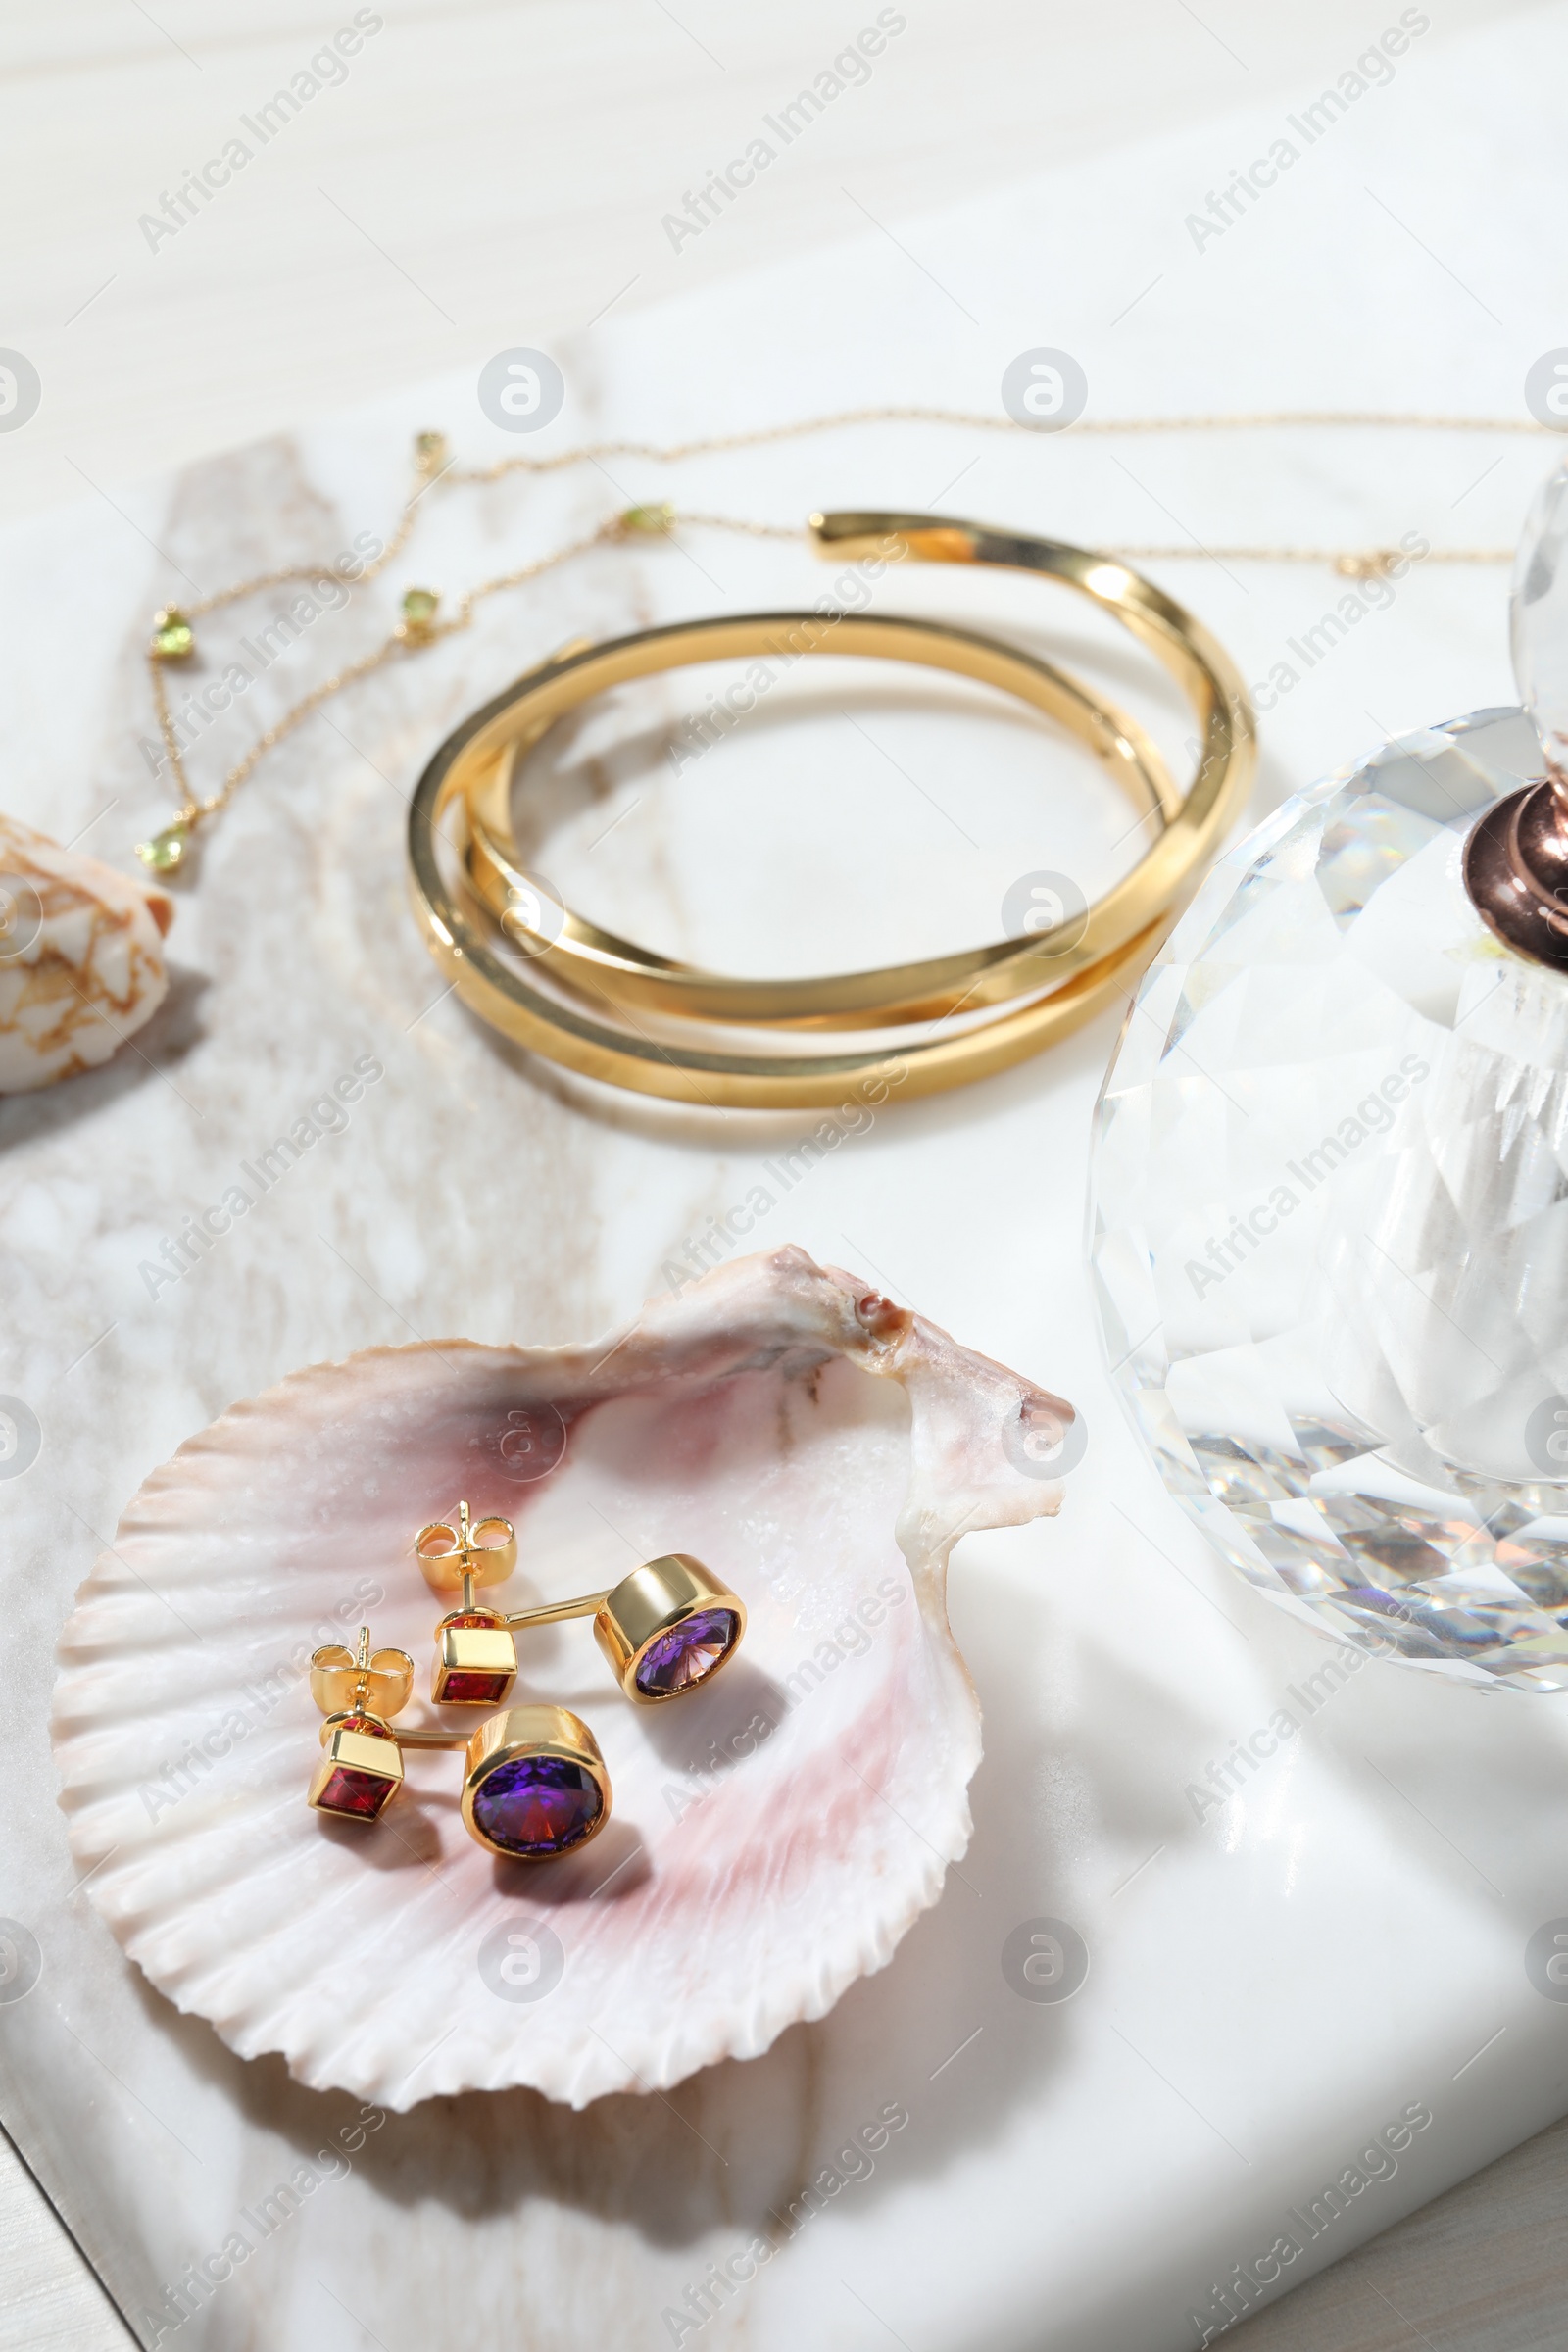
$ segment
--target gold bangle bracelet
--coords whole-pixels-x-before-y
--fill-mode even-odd
[[[439,748],[420,781],[411,812],[409,847],[414,906],[436,962],[470,1008],[517,1042],[588,1076],[663,1098],[743,1106],[832,1103],[850,1087],[883,1081],[922,1094],[1007,1067],[1079,1023],[1131,978],[1199,876],[1245,794],[1255,750],[1251,711],[1237,672],[1199,622],[1128,566],[1089,552],[919,515],[843,514],[812,518],[813,537],[824,554],[1005,564],[1058,579],[1115,616],[1147,645],[1185,689],[1199,722],[1201,753],[1195,782],[1174,811],[1163,766],[1133,723],[1051,667],[971,632],[854,614],[769,615],[672,626],[556,657],[475,713]],[[648,988],[660,1011],[712,1021],[717,1007],[745,1004],[751,1021],[830,1026],[869,1010],[918,1020],[935,999],[948,1018],[1055,983],[980,1023],[841,1054],[754,1054],[679,1043],[596,1020],[501,958],[440,871],[436,829],[450,809],[466,831],[458,847],[483,899],[535,886],[516,860],[496,781],[519,745],[533,742],[555,718],[604,687],[720,652],[829,650],[926,660],[1014,690],[1073,727],[1165,821],[1155,846],[1092,910],[1083,940],[1058,956],[1043,956],[1041,937],[889,971],[801,983],[734,982],[668,963],[575,919],[566,960],[575,992],[624,1015],[626,987]],[[544,962],[557,941],[520,929]],[[470,798],[479,804],[483,842],[466,828]],[[955,1001],[958,967],[966,964],[977,980]],[[804,626],[812,642],[793,647],[786,633]],[[777,1009],[763,1013],[758,992],[773,998]]]
[[[564,707],[547,697],[548,715],[541,715],[528,679],[514,688],[522,730],[487,764],[465,765],[468,842],[466,869],[479,899],[513,942],[562,984],[616,1004],[679,1018],[816,1029],[861,1029],[922,1021],[1029,996],[1073,976],[1127,943],[1114,894],[1097,903],[1086,929],[1081,913],[1049,930],[924,961],[800,980],[736,979],[660,957],[574,915],[521,860],[514,841],[510,804],[516,761]],[[1078,736],[1139,809],[1165,829],[1181,815],[1182,799],[1157,749],[1129,716],[1043,660],[973,632],[910,617],[781,612],[704,619],[582,652],[569,677],[574,702],[587,699],[628,675],[747,655],[788,661],[809,653],[901,661],[971,677],[1019,698]]]
[[[978,1007],[1015,1000],[1090,967],[1148,927],[1150,895],[1143,886],[1145,861],[1095,905],[1087,926],[1041,933],[920,963],[798,981],[734,980],[659,957],[589,923],[555,902],[548,933],[527,922],[523,910],[549,903],[549,889],[523,866],[513,842],[509,800],[516,759],[571,702],[545,696],[487,772],[473,772],[467,787],[470,827],[469,871],[479,895],[512,936],[565,983],[621,1004],[684,1017],[816,1028],[851,1028],[940,1017],[961,1004]],[[921,662],[972,675],[1016,695],[1069,727],[1134,795],[1152,778],[1167,828],[1184,812],[1156,750],[1131,721],[1046,662],[966,632],[920,622],[835,614],[759,616],[692,625],[710,633],[709,658],[760,652],[778,659],[808,652],[859,653]],[[1201,710],[1202,698],[1240,687],[1221,673],[1225,658],[1181,609],[1117,564],[1118,583],[1038,558],[1079,556],[1079,552],[906,514],[845,514],[812,517],[812,537],[823,552],[1015,564],[1027,550],[1028,565],[1093,597],[1155,651]],[[692,646],[671,647],[657,630],[647,638],[649,669],[703,658]],[[601,690],[610,678],[577,674],[573,701]],[[762,618],[776,625],[776,639],[759,642],[757,628]],[[1146,597],[1127,597],[1122,583],[1135,581]]]

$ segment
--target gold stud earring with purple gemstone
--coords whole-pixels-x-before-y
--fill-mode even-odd
[[[510,1634],[582,1616],[593,1616],[596,1641],[627,1697],[640,1704],[660,1703],[685,1694],[719,1671],[733,1655],[744,1635],[748,1615],[740,1598],[701,1562],[687,1554],[668,1554],[644,1563],[615,1587],[575,1599],[510,1614],[503,1621]]]

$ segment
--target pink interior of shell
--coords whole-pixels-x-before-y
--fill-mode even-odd
[[[710,2059],[760,2052],[794,2019],[820,2014],[855,1976],[883,1965],[968,1838],[966,1785],[980,1753],[977,1709],[942,1609],[941,1574],[956,1529],[1051,1509],[1055,1490],[1008,1471],[998,1431],[1030,1388],[906,1316],[858,1313],[865,1298],[790,1251],[726,1270],[610,1348],[531,1353],[455,1345],[377,1351],[305,1374],[224,1416],[148,1481],[89,1583],[64,1640],[56,1736],[74,1844],[101,1910],[154,1983],[248,2055],[281,2048],[298,2077],[404,2106],[443,2090],[527,2082],[575,2104],[625,2086],[663,2087]],[[304,1801],[319,1752],[306,1669],[313,1646],[370,1633],[416,1657],[416,1698],[402,1721],[430,1721],[428,1662],[439,1608],[412,1555],[418,1527],[455,1514],[458,1498],[517,1525],[518,1572],[490,1596],[514,1609],[613,1584],[642,1558],[693,1552],[740,1593],[750,1617],[743,1648],[710,1684],[662,1707],[635,1707],[619,1690],[583,1621],[520,1635],[514,1704],[545,1698],[582,1714],[599,1737],[614,1790],[614,1817],[589,1848],[549,1865],[500,1860],[470,1840],[460,1818],[461,1757],[410,1750],[405,1791],[372,1830],[323,1822]],[[507,1921],[544,1923],[562,1959],[559,1981],[535,2001],[506,1997],[486,1976]]]

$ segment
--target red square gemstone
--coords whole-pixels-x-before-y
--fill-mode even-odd
[[[359,1818],[374,1819],[398,1786],[398,1781],[368,1773],[340,1764],[334,1767],[316,1802],[316,1809]]]
[[[505,1697],[513,1678],[510,1674],[495,1672],[480,1672],[449,1669],[442,1675],[439,1698],[443,1702],[498,1705]]]

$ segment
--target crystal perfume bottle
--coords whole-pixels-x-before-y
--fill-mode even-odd
[[[1092,1163],[1090,1254],[1108,1361],[1167,1485],[1236,1568],[1285,1606],[1340,1638],[1464,1680],[1540,1689],[1568,1688],[1568,465],[1538,495],[1514,570],[1514,664],[1525,709],[1486,710],[1397,741],[1289,803],[1217,864],[1144,981],[1100,1100]]]

